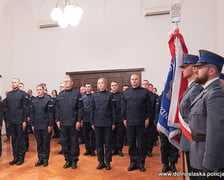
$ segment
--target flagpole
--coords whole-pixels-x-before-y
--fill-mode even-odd
[[[174,22],[174,31],[179,28],[180,17],[181,3],[175,3],[170,5],[170,13],[172,21],[173,24]],[[175,45],[175,55],[176,60],[177,60],[179,56],[178,52],[179,54],[179,49],[178,49],[181,45],[180,41],[176,35],[174,43]],[[182,165],[182,172],[186,173],[185,172],[185,156],[184,152],[181,153]],[[183,180],[185,180],[185,176],[183,176]]]

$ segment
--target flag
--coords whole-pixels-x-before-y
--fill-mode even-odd
[[[183,62],[183,53],[187,53],[188,51],[184,41],[183,36],[179,33],[179,29],[178,28],[170,35],[169,45],[171,56],[171,60],[167,78],[162,96],[162,99],[160,111],[157,127],[159,131],[166,135],[171,143],[176,147],[179,148],[179,140],[178,135],[179,133],[180,123],[178,115],[179,109],[179,101],[187,86],[187,80],[183,79],[182,71],[179,67]]]

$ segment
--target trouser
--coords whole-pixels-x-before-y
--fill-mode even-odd
[[[145,127],[143,126],[128,126],[127,129],[127,137],[129,149],[128,150],[129,155],[130,159],[130,164],[134,166],[135,165],[139,164],[139,166],[144,166],[145,162],[146,155],[145,152]],[[137,144],[136,142],[137,139]]]
[[[10,138],[10,128],[8,123],[7,120],[3,120],[5,121],[6,135],[7,138]]]
[[[98,161],[103,162],[104,162],[104,142],[105,144],[105,154],[106,162],[108,163],[112,161],[112,145],[111,147],[112,141],[112,127],[95,127],[95,128],[96,146],[98,158]]]
[[[79,160],[78,158],[80,154],[79,144],[78,137],[78,133],[75,128],[75,126],[61,126],[60,135],[61,135],[60,138],[62,147],[62,151],[66,161],[69,162],[73,161],[76,162]]]
[[[179,153],[177,148],[171,144],[166,136],[162,133],[160,133],[160,137],[161,145],[160,149],[161,153],[161,160],[163,164],[169,164],[169,161],[172,165],[173,164],[177,163],[178,159],[178,153]]]
[[[55,121],[53,121],[53,125],[54,135],[58,137],[60,136],[60,132],[58,127]]]
[[[88,122],[83,122],[83,136],[86,150],[89,151],[93,152],[94,150],[95,152],[96,146],[95,137],[95,133],[91,126],[92,125]]]
[[[12,138],[12,143],[13,155],[15,160],[24,160],[25,154],[26,149],[25,144],[24,132],[22,128],[22,124],[11,124],[10,127],[10,131]]]
[[[29,128],[27,123],[25,130],[22,132],[24,132],[25,144],[26,151],[28,151],[29,147],[29,137],[28,128]]]
[[[50,146],[50,133],[48,133],[48,129],[36,129],[35,128],[34,133],[36,139],[37,145],[38,159],[41,161],[47,161],[49,160]]]
[[[118,122],[120,123],[116,123],[114,131],[112,133],[112,150],[115,150],[122,151],[123,147],[123,143],[124,131],[124,127],[123,122]]]
[[[150,121],[150,122],[146,129],[146,152],[152,152],[153,148],[153,144],[154,144],[156,137],[156,132],[155,134],[156,129],[155,131],[156,128],[154,123]]]
[[[0,134],[0,157],[2,153],[2,139]],[[1,132],[1,131],[0,130],[0,132]]]

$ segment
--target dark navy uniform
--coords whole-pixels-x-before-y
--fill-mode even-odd
[[[78,120],[80,123],[83,117],[83,105],[79,91],[73,90],[75,89],[71,89],[69,90],[65,90],[60,93],[59,94],[57,98],[56,107],[56,117],[57,121],[60,121],[60,136],[62,148],[62,151],[65,158],[66,162],[71,163],[71,162],[76,164],[79,159],[80,152],[78,138],[78,133],[76,129],[76,124]]]
[[[153,156],[152,155],[153,145],[156,140],[157,135],[156,131],[157,132],[155,124],[155,112],[156,98],[156,94],[153,93],[149,91],[149,94],[151,102],[151,109],[152,115],[150,121],[149,119],[149,124],[146,129],[146,152],[149,157]]]
[[[11,164],[15,164],[17,162],[23,162],[24,160],[26,148],[25,145],[24,130],[23,132],[22,126],[23,122],[28,122],[26,121],[27,111],[27,107],[28,99],[27,94],[23,91],[17,89],[10,91],[7,95],[6,103],[7,111],[7,119],[10,127],[10,131],[12,138],[12,146],[13,150],[14,162]]]
[[[50,127],[52,126],[53,118],[52,113],[53,115],[53,103],[52,99],[45,95],[42,97],[37,97],[32,100],[31,109],[31,124],[33,128],[34,126],[34,133],[37,143],[38,161],[42,162],[45,164],[47,164],[49,159],[50,145],[50,132],[49,134],[48,129],[49,125]]]
[[[130,167],[137,167],[138,164],[141,170],[142,169],[144,168],[146,154],[145,151],[145,120],[148,119],[152,119],[152,114],[151,103],[149,94],[148,90],[145,89],[141,87],[134,88],[130,87],[124,93],[124,95],[122,101],[122,112],[123,120],[126,120],[127,128],[127,138],[129,147]],[[136,138],[137,139],[138,147],[136,144]]]
[[[54,133],[53,138],[59,138],[60,136],[60,132],[58,126],[57,128],[56,119],[56,98],[52,98],[54,107],[53,110],[53,127]]]
[[[113,132],[112,133],[112,150],[112,154],[117,154],[117,153],[121,156],[123,156],[122,150],[123,148],[123,144],[124,128],[123,121],[121,115],[121,102],[123,94],[120,92],[115,92],[117,93],[112,93],[115,101],[115,112],[116,116],[115,123],[115,128]]]
[[[96,144],[95,139],[95,133],[91,126],[91,104],[92,94],[86,94],[82,96],[83,104],[84,108],[83,125],[83,134],[84,140],[86,151],[87,152],[83,155],[87,155],[91,153],[93,155],[95,155]]]
[[[6,99],[7,98],[3,99],[2,104],[3,102],[3,119],[5,122],[6,136],[9,141],[10,138],[10,129],[9,124],[7,118],[7,110],[6,103]]]
[[[98,158],[98,161],[103,164],[104,164],[104,148],[103,144],[105,143],[105,152],[106,164],[108,164],[109,165],[112,160],[112,125],[115,125],[115,103],[113,99],[112,93],[109,92],[105,90],[106,91],[97,91],[97,92],[93,94],[93,96],[91,104],[92,110],[91,117],[91,123],[95,128],[96,146]]]

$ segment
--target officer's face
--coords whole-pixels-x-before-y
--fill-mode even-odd
[[[131,78],[130,83],[131,81],[131,85],[134,89],[135,88],[139,87],[140,83],[140,79],[138,75],[132,75]]]
[[[73,84],[73,81],[68,77],[66,77],[64,81],[64,88],[67,89],[71,89]]]
[[[209,67],[206,63],[205,65],[198,66],[198,72],[195,79],[195,82],[200,84],[204,84],[208,81],[209,75]]]
[[[112,92],[117,92],[119,87],[118,83],[114,82],[111,83],[111,88]]]
[[[20,83],[19,85],[19,89],[22,90],[24,90],[24,85]]]
[[[36,89],[38,98],[39,97],[42,97],[44,94],[44,88],[40,86],[39,85]]]
[[[12,85],[12,89],[18,89],[19,87],[19,80],[17,79],[13,79],[11,83]]]
[[[80,87],[80,94],[85,94],[86,92],[86,91],[85,87]]]
[[[99,91],[104,91],[106,88],[106,84],[104,80],[100,79],[99,79],[97,83],[97,88],[98,86]]]
[[[190,78],[193,74],[192,64],[189,64],[185,66],[182,68],[183,76],[183,78],[188,79],[186,78]]]
[[[143,81],[142,83],[142,87],[146,89],[148,89],[149,83],[147,81]]]

